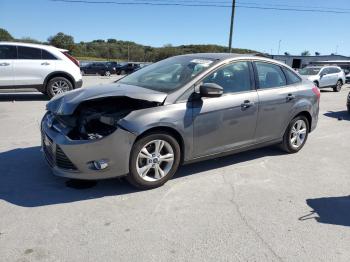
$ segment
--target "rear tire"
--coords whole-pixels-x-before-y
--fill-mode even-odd
[[[287,128],[283,137],[283,141],[281,147],[282,149],[288,153],[296,153],[302,149],[306,142],[308,137],[309,130],[309,123],[306,117],[301,115],[302,116],[295,117],[289,124]]]
[[[46,89],[47,95],[51,98],[55,96],[56,95],[67,92],[73,89],[73,85],[72,84],[67,78],[63,77],[53,77],[48,83]]]
[[[164,184],[174,175],[178,168],[180,163],[181,155],[180,147],[176,139],[167,133],[163,132],[151,133],[136,141],[132,148],[130,155],[129,169],[129,173],[126,178],[130,184],[140,189],[150,189],[162,186]],[[156,149],[160,147],[160,151]]]
[[[334,92],[340,92],[343,84],[342,81],[343,80],[338,80],[336,85],[333,89]]]

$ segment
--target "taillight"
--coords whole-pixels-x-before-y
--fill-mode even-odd
[[[63,52],[63,54],[67,57],[75,64],[79,67],[80,67],[80,64],[78,60],[66,52]]]
[[[315,87],[312,88],[312,90],[319,100],[321,95],[319,88],[315,86]]]

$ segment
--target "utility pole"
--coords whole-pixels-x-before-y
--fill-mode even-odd
[[[128,43],[128,63],[130,60],[130,45]]]
[[[278,56],[280,53],[281,39],[280,41],[279,39],[278,52]]]
[[[229,51],[231,54],[232,50],[232,45],[233,31],[234,19],[235,11],[236,1],[234,0],[232,2],[232,7],[231,20],[230,27],[229,44]]]

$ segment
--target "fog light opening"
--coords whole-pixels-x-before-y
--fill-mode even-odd
[[[96,160],[92,162],[93,166],[96,170],[103,170],[107,168],[108,166],[108,162],[105,160]]]

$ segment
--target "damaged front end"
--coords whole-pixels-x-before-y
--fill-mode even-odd
[[[99,139],[107,136],[114,132],[118,127],[118,122],[132,111],[154,107],[161,105],[159,102],[152,102],[126,97],[110,97],[106,98],[101,98],[94,100],[83,101],[77,108],[72,115],[53,115],[58,125],[59,131],[63,133],[72,140],[88,140]]]
[[[140,93],[138,88],[127,90],[120,88],[107,93],[108,87],[102,87],[99,92],[87,89],[81,89],[78,91],[69,92],[64,95],[50,101],[47,105],[47,112],[43,118],[41,125],[42,143],[42,147],[44,155],[54,174],[60,176],[78,179],[99,179],[110,178],[124,175],[128,173],[130,152],[137,135],[131,132],[119,125],[120,121],[133,111],[160,106],[162,105],[165,99],[166,95],[161,93],[148,93],[144,91]]]

